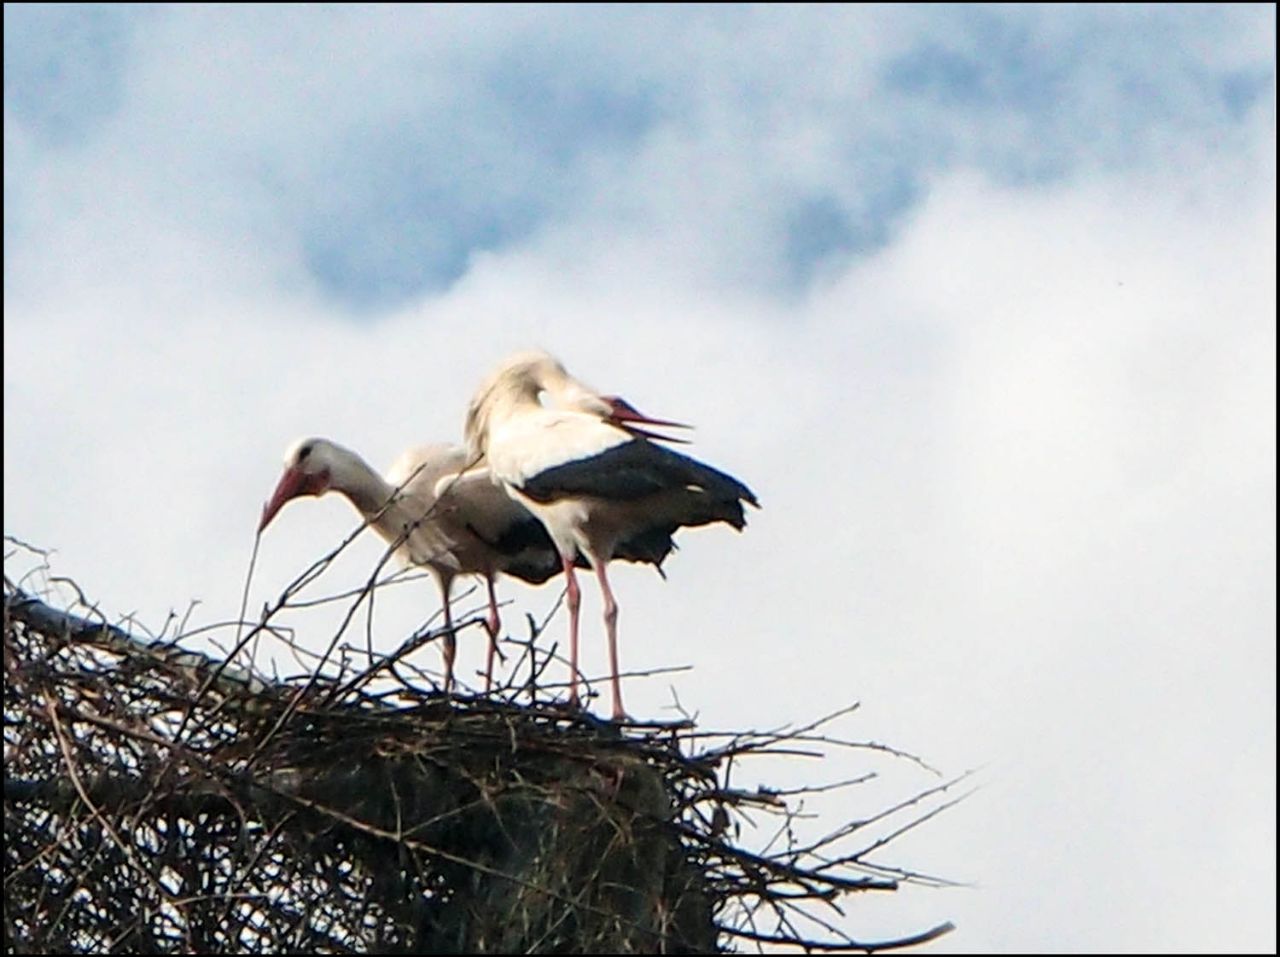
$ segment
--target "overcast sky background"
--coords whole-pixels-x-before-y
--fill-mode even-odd
[[[882,854],[883,860],[979,885],[854,900],[847,927],[865,939],[907,933],[953,918],[960,929],[933,950],[1275,950],[1275,8],[160,8],[6,5],[4,12],[4,531],[42,547],[112,618],[131,613],[154,629],[196,598],[195,626],[235,617],[258,518],[291,439],[325,434],[385,468],[409,444],[459,438],[466,403],[479,379],[509,351],[541,345],[588,383],[698,427],[694,454],[746,480],[764,503],[741,537],[722,527],[685,533],[664,582],[644,568],[617,569],[622,663],[635,670],[688,663],[691,672],[625,683],[633,715],[670,718],[671,689],[712,728],[773,727],[862,701],[841,732],[914,751],[949,774],[981,766],[982,791]],[[258,607],[356,525],[351,508],[336,498],[290,504],[264,536],[250,606]],[[387,651],[436,605],[431,584],[403,585],[377,609],[378,646]],[[830,826],[934,780],[906,767],[887,767],[884,782],[821,810]],[[362,582],[382,550],[367,533],[319,586],[332,591]],[[583,665],[598,675],[607,667],[597,591],[585,587]],[[549,610],[559,589],[504,584],[508,622]],[[868,761],[859,753],[778,773],[817,782],[857,773]],[[473,630],[461,665],[480,667],[484,642]]]

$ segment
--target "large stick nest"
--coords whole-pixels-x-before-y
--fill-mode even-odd
[[[910,873],[871,866],[862,855],[839,848],[866,821],[848,825],[805,847],[789,841],[770,854],[745,850],[729,840],[739,815],[752,807],[791,819],[783,794],[729,789],[724,769],[742,756],[814,739],[814,727],[770,734],[704,735],[687,723],[620,727],[551,706],[480,697],[449,698],[401,684],[392,694],[358,678],[268,682],[168,642],[140,640],[119,628],[56,610],[5,580],[5,944],[7,953],[108,952],[177,953],[711,952],[777,943],[816,949],[879,949],[932,939],[950,926],[879,944],[853,941],[830,922],[839,901],[848,892],[892,889]],[[901,811],[952,786],[948,781],[885,812]]]

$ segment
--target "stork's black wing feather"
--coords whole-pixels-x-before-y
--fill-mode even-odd
[[[712,499],[723,503],[744,501],[758,506],[755,495],[737,479],[681,453],[643,439],[634,439],[594,455],[553,466],[527,479],[520,491],[534,501],[547,503],[568,497],[584,495],[615,501],[634,501],[663,491],[685,489],[703,492]]]

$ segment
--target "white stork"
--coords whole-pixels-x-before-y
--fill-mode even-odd
[[[759,507],[755,495],[739,480],[650,440],[670,439],[643,426],[680,427],[677,423],[648,418],[620,398],[598,394],[571,377],[556,359],[541,351],[510,356],[482,385],[470,403],[465,433],[471,455],[484,454],[491,476],[543,523],[558,551],[567,579],[567,598],[570,614],[570,703],[577,706],[579,588],[573,569],[579,551],[595,571],[604,598],[604,616],[609,645],[614,720],[623,720],[616,633],[618,607],[607,580],[607,564],[615,558],[660,564],[673,547],[672,535],[681,527],[724,522],[739,530],[745,526],[743,502]],[[539,400],[544,391],[556,407],[544,407]]]
[[[478,574],[485,579],[490,610],[486,624],[490,639],[486,667],[486,691],[490,686],[500,622],[493,581],[500,571],[538,585],[561,571],[560,556],[540,523],[492,482],[485,469],[464,470],[469,462],[463,447],[441,444],[411,448],[402,454],[383,478],[356,453],[323,438],[307,438],[292,444],[286,454],[284,472],[270,500],[264,506],[258,532],[262,532],[286,502],[302,495],[318,496],[332,490],[344,494],[388,544],[396,545],[395,556],[404,563],[425,566],[435,575],[441,592],[446,633],[444,640],[445,688],[452,689],[456,642],[450,603],[451,585],[458,574]]]

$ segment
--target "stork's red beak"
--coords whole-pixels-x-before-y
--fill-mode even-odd
[[[676,443],[687,443],[687,440],[649,431],[639,426],[652,426],[668,428],[689,429],[693,426],[678,422],[653,418],[642,413],[625,400],[617,396],[602,396],[603,401],[609,405],[611,411],[609,417],[611,422],[631,433],[649,438]]]
[[[297,468],[288,468],[287,467],[269,501],[264,505],[258,530],[259,534],[265,529],[285,503],[294,498],[306,494],[318,494],[325,489],[327,477],[323,475],[308,475]]]

